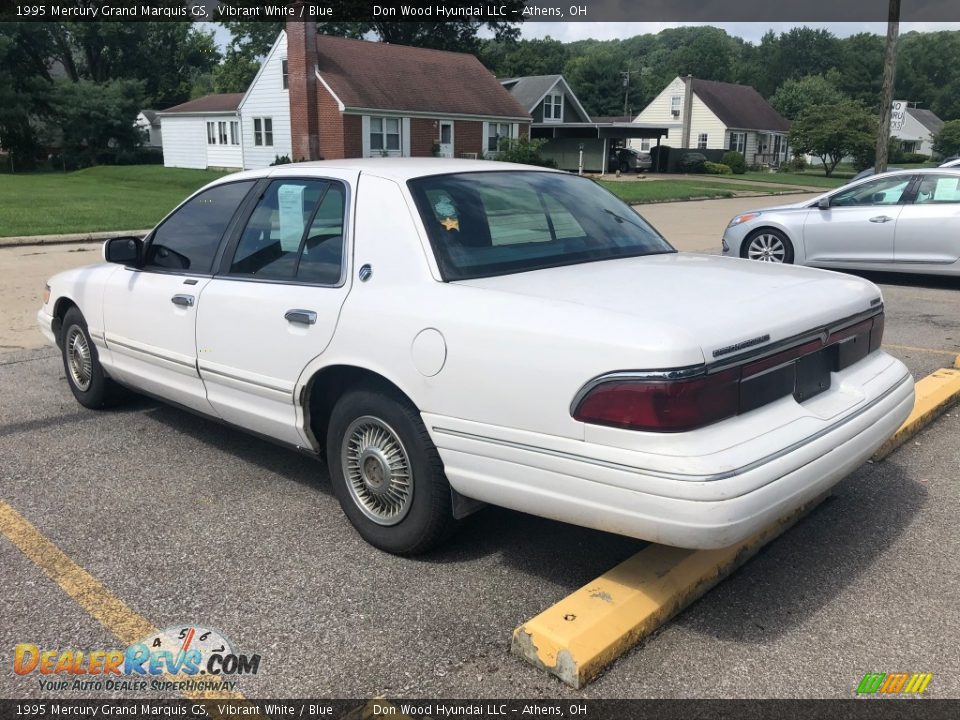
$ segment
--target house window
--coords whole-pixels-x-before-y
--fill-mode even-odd
[[[708,134],[704,133],[700,133],[698,136],[698,141],[697,145],[698,149],[706,149],[708,141]]]
[[[287,59],[281,59],[282,77],[282,89],[288,89],[288,63]]]
[[[487,148],[487,152],[498,152],[501,138],[505,138],[510,139],[512,125],[508,123],[488,123]]]
[[[228,144],[227,135],[227,122],[218,122],[218,130],[219,144],[224,145]]]
[[[678,95],[671,96],[671,114],[676,117],[680,115],[682,96]]]
[[[255,146],[273,146],[272,118],[254,118],[254,142]]]
[[[239,136],[239,125],[238,121],[230,121],[230,145],[240,145]]]
[[[641,140],[640,147],[641,151],[646,152],[650,151],[651,143],[650,139],[646,138]]]
[[[214,122],[206,122],[207,132],[207,140],[208,144],[212,145],[216,144],[216,131]]]
[[[399,151],[401,147],[401,122],[400,118],[378,117],[370,117],[370,150],[378,152]]]
[[[735,151],[745,155],[746,139],[746,132],[731,132],[730,135],[729,150]]]
[[[544,120],[550,120],[558,122],[562,120],[563,114],[563,93],[549,94],[545,97],[543,109],[544,115]]]

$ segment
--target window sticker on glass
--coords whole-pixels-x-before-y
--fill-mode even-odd
[[[278,205],[281,249],[285,252],[294,252],[298,250],[305,223],[303,210],[304,206],[304,195],[305,185],[282,185],[278,190]]]
[[[452,199],[446,192],[435,193],[433,203],[434,211],[438,217],[457,217],[457,211]]]

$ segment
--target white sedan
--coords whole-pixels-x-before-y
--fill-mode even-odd
[[[487,161],[376,159],[304,163],[230,175],[207,186],[181,204],[143,239],[119,237],[104,244],[105,262],[52,277],[38,321],[46,337],[61,348],[68,384],[81,405],[99,409],[120,398],[122,387],[143,392],[327,459],[334,490],[346,514],[365,540],[392,553],[424,552],[445,538],[457,520],[486,503],[665,544],[694,548],[730,546],[824,492],[868,458],[913,408],[913,381],[904,365],[881,350],[883,306],[879,288],[864,280],[806,268],[772,268],[736,259],[678,253],[632,209],[588,179],[542,169]]]

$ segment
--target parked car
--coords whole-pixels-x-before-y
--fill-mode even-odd
[[[829,268],[842,268],[951,275],[960,273],[960,170],[936,168],[890,172],[856,181],[811,200],[742,213],[731,220],[723,236],[723,254],[773,263],[789,263]]]
[[[730,546],[823,493],[872,454],[902,422],[913,406],[913,384],[906,367],[880,349],[884,315],[880,290],[868,281],[804,268],[769,268],[719,257],[679,254],[631,208],[588,178],[508,163],[442,159],[371,159],[292,164],[227,176],[193,194],[144,238],[115,238],[104,243],[105,262],[52,277],[37,320],[45,337],[61,348],[67,384],[81,405],[98,409],[118,400],[121,387],[152,395],[326,459],[334,493],[361,536],[384,551],[421,553],[443,540],[458,519],[487,503],[615,533],[690,548]],[[713,312],[719,301],[736,312]]]
[[[608,171],[633,172],[645,172],[651,169],[652,165],[652,159],[650,154],[630,147],[618,147],[612,149],[609,155],[608,164]]]
[[[944,162],[940,164],[939,168],[953,168],[960,167],[960,157],[956,156],[952,156],[954,157],[947,158]]]
[[[700,173],[705,172],[705,165],[707,158],[703,153],[697,152],[685,152],[680,157],[678,165],[680,170],[687,173]]]

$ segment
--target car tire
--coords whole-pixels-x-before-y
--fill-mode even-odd
[[[334,492],[345,514],[361,536],[370,544],[389,553],[401,555],[417,555],[431,550],[448,537],[457,524],[452,514],[451,493],[437,449],[431,440],[416,407],[397,393],[371,386],[348,390],[335,404],[330,417],[326,440],[328,466]]]
[[[71,308],[64,316],[61,326],[60,341],[64,371],[69,386],[76,400],[85,407],[92,409],[100,409],[115,404],[123,394],[122,389],[107,376],[99,360],[97,348],[90,337],[86,322],[78,308]]]
[[[625,161],[621,161],[619,166],[621,173],[625,173],[629,172],[630,168],[629,162]]]
[[[791,241],[783,232],[774,228],[759,228],[748,235],[743,241],[740,254],[742,258],[781,264],[792,264],[794,260],[794,249]]]

